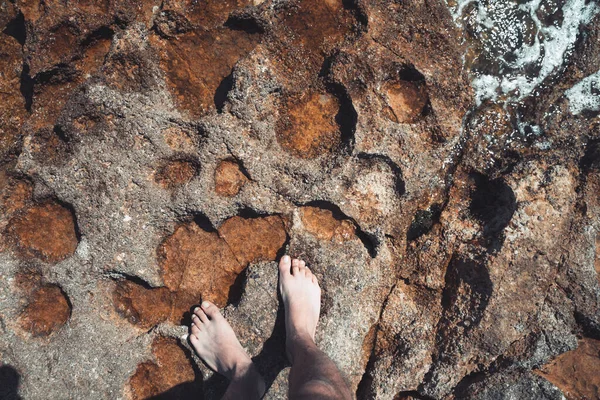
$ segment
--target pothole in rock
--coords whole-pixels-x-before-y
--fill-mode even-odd
[[[154,177],[156,182],[162,187],[172,189],[183,185],[191,181],[196,174],[198,169],[197,163],[187,160],[170,160],[163,163],[158,169]]]
[[[356,229],[354,224],[349,220],[334,216],[333,211],[316,207],[307,206],[300,209],[300,214],[302,223],[307,232],[320,240],[331,241],[338,243],[342,243],[355,237]]]
[[[372,237],[360,229],[355,221],[345,215],[335,204],[324,201],[312,201],[300,208],[300,217],[303,225],[307,232],[319,240],[333,242],[339,244],[354,239],[360,240],[371,257],[375,257],[377,253],[376,246]]]
[[[10,222],[8,230],[9,234],[16,242],[18,253],[23,259],[37,258],[50,263],[56,263],[72,255],[76,250],[78,243],[78,236],[75,217],[72,210],[54,201],[50,201],[30,207],[18,213]]]
[[[429,101],[425,79],[418,71],[410,67],[403,67],[395,77],[386,81],[382,86],[382,90],[386,97],[389,108],[387,114],[389,119],[397,123],[414,123],[422,116]]]
[[[471,201],[469,207],[470,214],[474,217],[481,223],[483,231],[483,237],[488,241],[490,245],[494,245],[495,239],[499,239],[504,229],[509,223],[517,207],[516,198],[514,193],[510,186],[505,183],[501,178],[491,180],[486,176],[479,174],[472,174],[475,184],[475,188],[471,195]]]
[[[253,50],[260,40],[261,34],[254,32],[249,32],[235,27],[226,27],[221,25],[210,29],[194,29],[181,34],[175,38],[166,40],[157,35],[150,36],[150,41],[153,47],[159,50],[160,66],[164,73],[169,87],[179,108],[185,110],[195,119],[215,109],[215,96],[224,79],[230,75],[235,64],[243,57]]]
[[[332,153],[352,140],[356,123],[356,113],[350,101],[342,96],[337,96],[324,90],[310,89],[300,93],[289,94],[283,99],[278,122],[276,128],[276,135],[278,143],[284,150],[298,158],[312,159],[322,155]]]
[[[156,337],[152,344],[153,361],[147,361],[139,364],[134,374],[130,379],[128,388],[133,399],[160,398],[168,399],[195,398],[201,391],[202,380],[200,374],[191,362],[186,350],[174,338]]]
[[[36,337],[47,336],[61,328],[68,320],[71,314],[71,306],[67,297],[60,287],[50,284],[46,284],[34,290],[30,296],[29,303],[19,316],[18,322],[20,327],[31,334]]]
[[[415,214],[412,221],[410,226],[407,232],[407,241],[413,241],[424,235],[430,231],[434,225],[439,222],[439,220],[441,213],[441,206],[438,204],[432,204],[428,209],[422,210],[418,210]]]
[[[218,165],[215,171],[214,176],[215,190],[218,195],[225,197],[231,197],[237,195],[241,189],[249,180],[239,163],[234,160],[222,160]]]

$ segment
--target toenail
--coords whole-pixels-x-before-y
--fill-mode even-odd
[[[209,303],[206,301],[205,301],[202,303],[202,307],[205,308],[209,307]]]
[[[199,307],[195,307],[193,311],[194,313],[198,311],[199,309]]]
[[[290,261],[290,256],[288,255],[284,255],[283,257],[283,261],[288,262]]]

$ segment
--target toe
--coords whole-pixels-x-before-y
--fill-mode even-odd
[[[294,260],[292,263],[292,275],[297,276],[299,275],[300,268],[299,267],[299,263],[298,265],[297,260]]]
[[[192,324],[191,331],[192,335],[196,335],[196,337],[201,332],[199,327],[195,324]]]
[[[219,310],[217,306],[212,303],[208,301],[203,301],[201,306],[204,313],[211,319],[219,318],[222,317]]]
[[[205,313],[202,309],[197,307],[194,311],[194,316],[195,316],[203,323],[205,323],[209,321],[209,319]]]
[[[286,276],[290,275],[291,271],[290,266],[291,268],[291,260],[290,256],[286,255],[285,255],[280,259],[279,266],[279,271],[281,276]]]
[[[312,279],[313,275],[311,271],[308,267],[305,267],[304,270],[305,275],[308,279]]]
[[[199,345],[199,340],[196,334],[192,333],[189,337],[189,339],[193,346],[195,346]]]
[[[312,278],[312,283],[316,285],[318,287],[319,287],[318,280],[317,278],[313,273]]]

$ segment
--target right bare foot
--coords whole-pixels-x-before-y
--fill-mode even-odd
[[[285,255],[281,259],[279,263],[279,286],[285,309],[286,333],[286,340],[289,354],[290,343],[296,340],[304,340],[309,339],[314,343],[316,328],[320,312],[320,297],[321,293],[317,279],[306,266],[304,261],[296,259],[292,260],[289,256]]]

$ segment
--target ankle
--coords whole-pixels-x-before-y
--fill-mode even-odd
[[[250,358],[244,359],[237,362],[229,372],[227,378],[231,380],[231,381],[236,380],[242,379],[252,372],[253,364],[252,360]]]
[[[293,364],[294,360],[299,356],[303,356],[312,349],[317,347],[316,346],[313,336],[306,332],[291,332],[287,334],[286,341],[286,348],[288,356],[290,359],[289,361]]]
[[[232,371],[232,375],[230,378],[230,386],[234,388],[233,392],[240,392],[234,398],[242,397],[252,399],[261,399],[267,389],[263,378],[256,368],[253,362],[249,359],[237,364]]]

